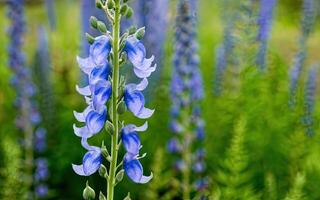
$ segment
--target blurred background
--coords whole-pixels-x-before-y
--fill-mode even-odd
[[[224,161],[233,156],[228,153],[234,133],[241,122],[245,124],[243,132],[244,141],[239,147],[247,159],[238,162],[245,162],[243,170],[238,171],[241,182],[238,192],[241,193],[241,187],[249,187],[261,199],[284,199],[292,190],[296,189],[303,193],[304,198],[312,200],[320,199],[320,157],[320,138],[319,134],[320,104],[319,73],[317,78],[313,112],[311,112],[313,136],[306,135],[307,126],[302,120],[306,112],[305,93],[305,82],[307,81],[309,69],[320,60],[320,21],[318,17],[306,45],[307,55],[297,91],[295,109],[289,106],[290,71],[299,48],[299,38],[301,34],[302,0],[278,0],[274,13],[274,18],[268,50],[266,71],[262,73],[250,66],[245,66],[238,78],[241,89],[235,94],[230,83],[233,78],[232,73],[227,73],[224,77],[223,91],[218,96],[214,92],[217,62],[215,52],[223,40],[226,21],[223,16],[225,11],[223,0],[200,0],[197,14],[197,40],[199,44],[200,65],[205,91],[205,96],[201,103],[202,113],[205,124],[206,173],[210,180],[208,191],[209,195],[223,193],[226,179],[228,168]],[[54,0],[51,12],[48,16],[48,4],[39,0],[26,0],[25,15],[26,29],[23,50],[25,54],[26,66],[30,69],[34,82],[39,86],[47,82],[48,86],[40,88],[39,102],[49,100],[49,106],[40,107],[40,112],[47,123],[47,149],[43,155],[47,158],[50,175],[46,182],[50,192],[46,199],[59,199],[63,200],[80,199],[87,179],[76,175],[71,168],[71,164],[80,162],[85,151],[81,146],[79,138],[74,135],[72,126],[75,121],[72,110],[82,110],[85,105],[83,99],[75,90],[75,85],[83,81],[75,56],[84,54],[83,36],[84,20],[80,17],[89,13],[81,10],[82,1],[78,0]],[[176,11],[177,0],[170,0],[166,14],[167,28],[165,35],[163,56],[157,74],[157,84],[151,84],[146,96],[149,107],[157,109],[150,121],[148,131],[141,136],[144,152],[148,153],[147,158],[142,160],[146,174],[150,173],[157,162],[162,162],[161,172],[165,174],[171,170],[170,160],[174,159],[166,150],[167,143],[172,134],[169,128],[170,116],[170,89]],[[0,185],[2,195],[6,193],[12,194],[19,189],[10,178],[18,175],[19,164],[12,162],[21,159],[19,140],[21,134],[16,127],[17,110],[14,105],[16,93],[9,83],[13,74],[8,65],[8,47],[10,40],[6,31],[10,24],[6,14],[7,7],[3,1],[0,5],[0,106],[0,158]],[[123,199],[129,191],[133,199],[150,199],[145,195],[151,190],[150,186],[134,184],[126,177],[116,188],[116,199]],[[37,68],[39,52],[40,28],[46,33],[48,40],[49,61],[45,70]],[[97,173],[89,178],[92,187],[105,192],[106,186]],[[270,187],[277,197],[268,197]],[[161,179],[170,179],[170,177],[154,174]],[[156,161],[160,150],[163,159]],[[91,141],[99,141],[99,136]],[[159,189],[159,194],[167,191]],[[154,25],[159,22],[154,18]],[[320,9],[314,8],[319,14]],[[138,125],[143,122],[136,120]],[[12,197],[2,199],[16,199]],[[85,29],[89,28],[88,22]]]

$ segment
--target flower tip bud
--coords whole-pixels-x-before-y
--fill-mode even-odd
[[[99,200],[106,200],[106,198],[102,192],[100,190],[99,196]]]
[[[123,199],[126,200],[131,200],[130,193],[128,193],[128,195]]]
[[[116,178],[117,182],[121,182],[124,176],[124,170],[123,169],[121,170],[117,173]]]
[[[144,37],[145,33],[145,27],[141,27],[143,28],[138,29],[136,33],[136,36],[138,40],[140,40]]]
[[[135,26],[131,26],[131,28],[130,26],[128,30],[129,34],[130,35],[135,34],[137,30],[137,27]]]
[[[95,16],[91,16],[90,19],[90,23],[93,28],[97,29],[97,23],[98,21],[96,17]]]
[[[91,200],[95,199],[95,192],[89,185],[87,180],[86,185],[86,186],[84,190],[83,191],[83,198],[86,200]]]
[[[97,21],[97,26],[99,31],[103,33],[106,33],[107,32],[107,28],[104,22],[100,21]]]
[[[112,0],[108,0],[107,5],[108,9],[113,9],[115,5],[114,1]]]
[[[128,5],[127,4],[123,4],[120,9],[120,11],[121,15],[126,16],[128,11]]]
[[[103,6],[102,5],[101,0],[96,0],[96,6],[98,9],[102,9]]]
[[[87,41],[91,44],[93,44],[95,40],[95,38],[88,33],[85,34],[86,36]]]
[[[113,135],[114,131],[114,125],[109,121],[107,121],[105,125],[105,128],[106,132],[110,134],[111,135]]]
[[[124,102],[125,101],[121,101],[118,106],[117,109],[118,114],[120,114],[120,115],[125,113],[126,111],[126,106]]]
[[[126,14],[126,18],[128,18],[128,19],[132,17],[134,12],[133,13],[133,9],[129,7]]]
[[[106,167],[102,164],[101,163],[99,170],[98,171],[100,176],[104,178],[108,177],[105,175],[107,175],[107,171]]]

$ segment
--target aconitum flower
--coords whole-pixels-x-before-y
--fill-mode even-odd
[[[308,78],[305,87],[305,98],[304,102],[305,106],[305,113],[303,118],[302,121],[306,128],[306,133],[308,136],[312,136],[314,134],[313,123],[314,125],[313,113],[314,111],[315,97],[317,82],[317,71],[316,67],[314,67],[309,70]]]
[[[257,59],[257,63],[261,70],[264,70],[266,66],[266,59],[267,45],[270,34],[273,16],[273,11],[275,7],[276,3],[276,0],[260,0],[260,10],[258,20],[259,29],[257,38],[260,43],[260,46],[258,52]]]
[[[167,147],[169,152],[175,154],[178,159],[173,165],[175,170],[182,172],[182,177],[184,184],[192,184],[184,182],[187,180],[192,180],[191,177],[185,177],[192,169],[195,175],[193,178],[201,178],[205,169],[205,165],[202,159],[185,158],[190,156],[190,152],[196,151],[199,145],[201,145],[204,137],[204,124],[201,118],[201,111],[199,104],[204,95],[201,73],[199,67],[199,58],[197,54],[198,45],[196,41],[195,23],[196,21],[188,1],[180,0],[178,7],[178,15],[176,20],[175,47],[174,62],[173,60],[174,67],[172,72],[171,91],[171,97],[172,103],[170,128],[175,135],[173,138],[168,141]],[[185,189],[191,187],[185,187],[183,193],[184,194],[183,199],[190,199],[191,191]]]
[[[102,153],[100,148],[99,147],[91,146],[88,144],[87,139],[88,138],[82,137],[81,144],[82,142],[82,146],[89,151],[84,155],[82,164],[80,165],[72,165],[73,169],[78,175],[85,176],[89,176],[95,173],[99,168],[102,162]]]
[[[120,117],[124,112],[129,111],[136,117],[142,119],[146,119],[152,116],[154,110],[145,107],[145,98],[142,92],[146,89],[148,82],[147,78],[156,70],[156,65],[153,65],[154,60],[154,56],[147,57],[146,48],[140,40],[143,37],[144,29],[139,29],[132,33],[132,30],[126,31],[122,36],[120,33],[121,16],[126,12],[132,13],[131,8],[127,4],[122,6],[122,1],[113,2],[117,5],[105,5],[105,1],[95,1],[105,12],[113,29],[112,33],[106,30],[107,26],[96,18],[92,17],[90,21],[92,27],[98,30],[103,34],[99,36],[88,36],[87,38],[90,43],[88,57],[77,57],[78,65],[88,79],[88,84],[83,87],[76,86],[77,92],[84,97],[87,106],[83,112],[74,112],[74,116],[82,125],[74,125],[74,134],[81,138],[81,144],[88,151],[84,156],[80,165],[72,165],[74,172],[82,176],[90,176],[99,170],[99,174],[106,179],[108,188],[107,199],[113,199],[113,193],[115,185],[119,182],[124,172],[133,182],[143,184],[151,180],[152,176],[144,176],[143,168],[140,161],[145,155],[140,156],[140,151],[142,147],[139,132],[145,131],[148,127],[147,122],[140,127],[133,124],[125,124]],[[103,131],[104,129],[111,138],[111,146],[109,152],[103,141],[101,147],[93,146],[88,143],[88,139]],[[140,83],[126,83],[125,79],[121,72],[130,70],[118,70],[127,60],[132,66],[132,71],[140,81]],[[123,158],[123,162],[118,164],[119,148],[122,144],[126,152]],[[106,168],[103,163],[104,158],[110,164]],[[105,172],[107,168],[110,172]],[[100,192],[100,197],[104,195]],[[83,194],[86,195],[86,189]]]

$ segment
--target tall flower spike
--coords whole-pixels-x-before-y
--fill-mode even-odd
[[[33,155],[34,154],[33,141],[34,127],[40,124],[41,118],[37,106],[37,102],[31,101],[37,91],[32,81],[32,75],[29,69],[25,65],[25,56],[22,50],[25,29],[24,6],[24,0],[9,0],[5,2],[8,6],[8,11],[7,15],[11,23],[11,25],[7,31],[10,41],[8,48],[8,53],[9,61],[8,65],[11,69],[13,73],[11,83],[16,93],[16,98],[15,105],[18,111],[18,115],[16,119],[16,123],[17,127],[23,135],[23,146],[24,154],[23,175],[28,181],[23,182],[27,190],[31,190],[34,185],[32,175],[33,177],[33,162],[34,164]]]
[[[306,135],[311,136],[315,135],[314,134],[313,123],[314,125],[313,113],[314,111],[315,97],[317,82],[317,69],[316,67],[312,67],[309,71],[308,77],[307,81],[305,85],[305,97],[304,101],[305,107],[305,113],[303,117],[302,121],[306,128],[305,129]]]
[[[289,74],[290,78],[289,95],[289,104],[292,108],[295,104],[296,102],[296,94],[301,75],[301,73],[303,69],[307,55],[306,43],[312,30],[314,25],[315,15],[315,11],[314,0],[304,0],[303,3],[303,11],[301,23],[301,34],[298,42],[299,46],[299,49],[294,59],[294,62],[292,67],[290,70]]]
[[[112,33],[108,31],[105,24],[94,17],[91,17],[90,22],[93,28],[103,33],[102,35],[94,37],[87,37],[90,42],[88,58],[76,57],[80,68],[88,78],[88,84],[83,87],[75,86],[78,93],[83,96],[87,105],[83,112],[74,112],[74,116],[79,122],[85,124],[81,127],[74,125],[74,133],[79,137],[81,137],[82,145],[88,151],[83,158],[82,165],[72,165],[75,172],[82,176],[90,176],[100,168],[99,174],[107,181],[107,193],[106,200],[114,200],[114,188],[122,179],[124,172],[134,183],[146,183],[151,180],[152,174],[149,176],[143,176],[143,168],[140,161],[146,154],[140,155],[140,150],[142,146],[138,133],[147,130],[147,123],[139,127],[133,124],[125,124],[121,116],[125,113],[127,109],[132,112],[134,116],[143,119],[150,118],[154,111],[145,107],[145,98],[142,91],[146,89],[148,82],[147,78],[155,71],[154,56],[147,58],[146,49],[141,40],[141,28],[134,32],[130,31],[125,31],[121,36],[121,21],[122,15],[130,16],[131,8],[123,1],[112,1],[115,5],[105,4],[105,0],[96,0],[97,7],[104,10],[107,18],[110,22]],[[133,71],[136,76],[143,80],[138,84],[126,83],[123,73],[129,70],[120,70],[121,65],[125,63],[125,61],[129,61],[133,66]],[[103,131],[105,127],[111,142],[109,149],[104,144],[105,139],[100,141],[102,143],[101,148],[89,145],[87,140]],[[122,144],[126,152],[123,156],[123,162],[118,163],[120,155],[119,149]],[[101,162],[110,164],[107,166],[103,166]],[[83,194],[88,194],[86,188]],[[104,197],[103,193],[100,193],[100,197]],[[108,172],[104,170],[108,168]]]
[[[257,38],[260,43],[260,45],[257,57],[257,65],[261,68],[259,69],[263,70],[266,68],[266,61],[267,45],[270,34],[273,16],[273,11],[276,5],[277,1],[278,0],[260,0],[260,9],[258,21],[259,29]]]
[[[52,30],[55,30],[56,28],[56,18],[55,9],[54,0],[45,0],[45,2],[47,10],[48,17],[50,26]]]
[[[190,11],[190,1],[180,0],[178,6],[178,14],[176,21],[176,32],[175,36],[176,40],[175,46],[174,65],[171,83],[171,98],[172,102],[171,113],[171,120],[170,127],[174,134],[175,134],[173,138],[169,140],[167,145],[169,153],[175,153],[179,160],[173,164],[175,169],[181,172],[182,176],[182,186],[183,199],[191,199],[191,195],[192,191],[191,187],[193,178],[200,178],[202,181],[202,174],[205,166],[203,159],[199,160],[193,159],[192,152],[197,149],[197,146],[202,144],[204,133],[203,129],[204,125],[201,119],[201,112],[198,105],[203,96],[202,79],[199,67],[199,58],[197,55],[197,48],[195,26],[194,9]],[[192,169],[196,169],[193,177],[189,177]],[[197,194],[202,195],[202,191],[197,190]],[[191,6],[192,9],[195,7]]]

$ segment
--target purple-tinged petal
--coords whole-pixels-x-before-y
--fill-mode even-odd
[[[89,57],[87,58],[82,58],[77,56],[77,61],[81,70],[86,74],[89,75],[94,67],[96,65],[92,62],[94,61]]]
[[[104,65],[95,67],[91,72],[89,76],[89,81],[91,85],[93,85],[97,83],[98,81],[103,80],[107,80],[109,75],[111,75],[111,68],[109,64],[110,63],[105,63]]]
[[[145,77],[140,83],[135,86],[136,88],[136,90],[142,91],[146,89],[148,85],[148,81]]]
[[[127,160],[125,155],[124,164],[124,169],[127,175],[133,182],[138,183],[144,184],[145,183],[149,182],[152,178],[153,177],[152,172],[150,176],[144,176],[143,173],[143,168],[141,164],[138,159]]]
[[[84,165],[78,165],[72,164],[72,169],[73,167],[74,172],[81,176],[88,176],[84,173],[83,166]]]
[[[90,151],[86,153],[83,159],[83,170],[86,175],[89,176],[96,172],[99,168],[102,162],[102,155],[100,150],[98,151],[94,150],[96,151]]]
[[[155,66],[149,68],[145,70],[137,69],[139,68],[134,68],[134,72],[138,78],[146,78],[150,76],[152,72],[153,73],[156,69],[157,65],[153,65]]]
[[[88,86],[81,88],[77,85],[76,86],[76,91],[80,94],[84,96],[90,96],[91,94],[90,86]]]
[[[92,132],[91,134],[87,126],[81,127],[77,127],[74,123],[73,127],[75,135],[79,137],[86,137],[88,138],[93,136]]]
[[[110,52],[111,48],[111,46],[110,41],[108,37],[104,35],[97,37],[94,42],[90,47],[90,56],[96,65],[102,65],[107,62],[107,58]]]
[[[96,110],[99,106],[104,106],[106,102],[107,102],[111,95],[112,91],[112,87],[110,82],[109,81],[101,80],[94,85],[93,90],[93,96],[92,98],[93,106]]]
[[[99,132],[100,132],[104,125],[106,120],[107,115],[107,111],[105,106],[103,110],[99,112],[95,111],[90,111],[87,116],[86,119],[86,125],[88,129],[91,134],[95,134]]]
[[[92,109],[91,109],[89,105],[83,112],[79,113],[75,111],[73,113],[76,119],[80,122],[85,122],[86,117],[88,114]]]

